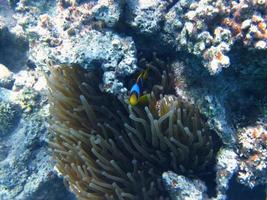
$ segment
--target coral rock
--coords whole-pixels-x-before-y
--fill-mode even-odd
[[[229,188],[229,182],[232,177],[237,170],[238,168],[238,164],[237,155],[234,151],[233,149],[227,148],[222,148],[218,153],[217,158],[216,171],[217,171],[216,175],[217,191],[217,195],[216,199],[221,199],[219,200],[227,199],[227,196],[226,196],[228,188]]]
[[[206,191],[207,189],[205,185],[202,181],[198,180],[190,179],[180,175],[178,175],[174,173],[169,171],[170,172],[163,172],[162,176],[165,186],[170,193],[171,195],[171,199],[174,200],[203,200],[207,199]]]
[[[1,70],[0,77],[0,87],[2,87],[10,89],[12,87],[14,80],[13,73],[5,66],[1,64],[0,65],[0,72]]]
[[[0,136],[2,136],[10,133],[15,127],[19,119],[19,111],[17,106],[11,103],[2,101],[0,99]]]
[[[167,4],[168,3],[163,1],[157,0],[141,0],[137,1],[127,0],[125,1],[126,7],[126,21],[129,25],[140,33],[147,35],[151,35],[157,33],[160,29],[160,23],[163,21],[164,17],[164,12],[166,8]]]
[[[107,0],[100,0],[97,5],[96,5],[92,8],[92,12],[93,18],[94,16],[96,20],[100,20],[104,22],[108,27],[114,27],[118,22],[120,18],[121,12],[121,2],[116,0],[111,0],[113,1]]]
[[[248,127],[243,129],[238,132],[238,152],[240,160],[240,169],[238,173],[238,180],[242,183],[252,188],[259,184],[267,184],[267,131],[266,124],[262,123],[257,124],[259,125]]]

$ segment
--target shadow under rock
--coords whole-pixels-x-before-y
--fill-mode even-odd
[[[26,63],[28,59],[28,57],[29,43],[27,39],[23,37],[17,36],[9,31],[7,27],[3,27],[0,31],[0,63],[5,65],[10,71],[15,72],[19,71]]]

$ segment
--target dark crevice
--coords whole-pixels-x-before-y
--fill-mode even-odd
[[[0,63],[5,65],[7,67],[13,72],[17,72],[18,71],[27,63],[28,57],[29,43],[26,39],[26,38],[19,37],[9,31],[7,27],[6,27],[1,30],[0,31]]]
[[[160,26],[160,30],[151,35],[148,35],[140,33],[135,29],[126,23],[127,16],[128,14],[126,10],[127,4],[123,4],[121,10],[122,10],[121,14],[120,19],[117,25],[112,31],[118,34],[123,35],[131,36],[132,37],[134,41],[136,46],[137,52],[141,52],[144,54],[148,55],[154,52],[171,55],[171,54],[175,54],[175,50],[174,47],[172,47],[166,44],[162,41],[161,42],[160,34],[164,25],[164,20],[161,21],[159,25]],[[171,4],[173,5],[179,1],[175,1]]]

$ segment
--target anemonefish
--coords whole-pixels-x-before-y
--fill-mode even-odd
[[[143,93],[143,86],[144,80],[146,80],[148,76],[149,67],[148,69],[142,71],[137,78],[136,81],[132,87],[131,87],[129,99],[129,104],[132,106],[134,106],[143,101],[146,101],[147,99],[147,95],[142,95]]]

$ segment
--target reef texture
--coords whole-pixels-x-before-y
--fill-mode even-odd
[[[59,64],[62,63],[76,63],[85,68],[93,64],[101,64],[101,67],[104,72],[103,81],[103,88],[107,91],[115,94],[126,92],[126,89],[122,82],[123,78],[133,73],[136,69],[136,51],[134,43],[131,37],[124,37],[119,35],[114,32],[105,30],[105,28],[115,26],[119,19],[120,13],[120,3],[111,3],[108,1],[99,1],[98,4],[91,2],[82,4],[78,6],[70,6],[64,9],[64,3],[58,2],[56,9],[46,14],[37,13],[33,8],[25,17],[19,14],[16,17],[20,26],[26,26],[31,41],[33,41],[29,52],[30,58],[37,65],[45,65],[45,61],[51,59]],[[34,24],[25,24],[26,17],[31,17],[38,18]],[[25,10],[25,5],[21,7]],[[20,28],[18,26],[13,29]]]
[[[138,3],[136,1],[126,0],[125,3],[125,22],[132,28],[137,32],[141,32],[140,33],[148,36],[155,35],[155,33],[159,33],[161,29],[161,25],[164,20],[164,14],[167,7],[168,3],[167,1],[149,0],[139,0]]]
[[[52,158],[47,151],[46,136],[48,132],[44,122],[48,116],[46,98],[44,94],[45,82],[39,70],[27,66],[29,42],[25,36],[11,30],[11,24],[7,23],[10,18],[7,13],[11,12],[9,6],[0,1],[0,64],[0,159],[0,199],[3,200],[17,199],[15,200],[56,199],[73,199],[73,195],[68,192],[64,186],[61,178],[58,177],[53,168],[54,164]]]
[[[0,65],[0,72],[1,70],[0,79],[0,87],[6,88],[10,89],[11,88],[13,83],[14,83],[14,79],[13,74],[5,65],[1,64]]]
[[[11,102],[0,101],[0,136],[5,134],[8,133],[13,130],[15,125],[16,127],[16,123],[15,121],[17,120],[18,110],[14,104],[10,103]]]
[[[216,172],[217,170],[216,178],[216,182],[217,186],[216,189],[217,191],[216,198],[213,198],[219,200],[223,200],[227,199],[227,194],[229,187],[229,182],[232,177],[233,177],[234,173],[238,170],[238,166],[239,164],[237,160],[237,155],[232,148],[222,148],[218,153],[217,157]]]
[[[47,146],[45,145],[45,141],[47,130],[43,122],[45,118],[45,110],[40,110],[35,107],[35,112],[30,114],[24,111],[20,105],[20,100],[18,100],[24,96],[18,91],[14,91],[5,89],[1,89],[0,92],[0,123],[1,130],[0,139],[0,199],[6,200],[13,199],[23,200],[28,199],[44,199],[44,195],[49,195],[53,199],[63,197],[69,199],[68,194],[64,188],[62,182],[62,180],[57,177],[53,169],[53,161],[47,151]],[[52,193],[56,190],[59,193]],[[43,104],[39,101],[39,105]]]
[[[49,144],[57,161],[56,167],[69,183],[71,189],[79,199],[157,199],[164,198],[168,199],[160,178],[162,173],[169,169],[185,174],[192,174],[204,170],[206,165],[210,163],[213,153],[211,138],[203,120],[194,106],[186,103],[171,95],[164,96],[157,100],[156,94],[160,87],[166,88],[170,81],[167,74],[163,75],[160,85],[155,85],[147,107],[132,107],[113,96],[101,92],[97,86],[99,82],[96,72],[87,72],[82,70],[77,66],[54,66],[50,68],[51,74],[47,79],[50,90],[50,101],[52,118],[50,124],[51,135]]]
[[[267,130],[266,123],[260,121],[258,124],[252,127],[247,127],[239,131],[238,136],[238,154],[240,157],[240,168],[238,174],[238,180],[242,183],[252,188],[258,184],[267,184]]]
[[[242,45],[247,49],[266,50],[267,46],[266,11],[266,2],[253,0],[232,1],[218,0],[220,1],[205,0],[161,1],[154,0],[144,1],[140,0],[138,3],[130,1],[126,1],[126,8],[125,21],[132,28],[142,35],[155,35],[159,33],[160,38],[155,37],[154,41],[164,41],[165,45],[174,47],[178,51],[184,51],[200,58],[205,67],[209,70],[210,74],[216,74],[224,68],[229,67],[231,63],[229,52],[233,47]]]
[[[11,134],[5,137],[1,136],[0,149],[0,199],[6,200],[13,199],[37,199],[44,195],[42,187],[45,187],[46,195],[50,195],[51,199],[56,199],[56,197],[64,197],[67,193],[62,190],[62,183],[60,183],[59,179],[53,171],[53,162],[47,152],[47,147],[43,145],[45,132],[46,130],[42,122],[44,120],[39,117],[39,115],[31,118],[32,121],[24,121],[25,119],[21,120],[15,133],[16,134]],[[52,194],[56,188],[61,188],[62,194],[58,193]]]
[[[264,1],[247,0],[235,1],[226,1],[222,0],[216,1],[202,0],[194,1],[178,1],[168,12],[165,17],[164,32],[166,32],[162,34],[165,41],[175,46],[176,50],[184,50],[202,58],[204,66],[208,69],[211,74],[215,74],[219,72],[224,68],[230,66],[230,59],[228,54],[232,47],[234,45],[240,42],[248,48],[262,49],[266,49],[267,45],[266,41],[267,37],[266,20],[266,2]]]
[[[228,95],[231,96],[235,91],[231,91],[234,87],[234,84],[228,80],[224,80],[224,78],[218,79],[212,79],[208,73],[201,71],[201,67],[199,62],[194,61],[194,59],[187,59],[183,62],[179,61],[181,60],[176,60],[171,63],[175,79],[174,81],[175,89],[176,94],[187,101],[191,101],[198,105],[201,112],[203,114],[207,117],[209,126],[217,132],[221,139],[224,144],[232,145],[235,144],[235,131],[234,127],[227,122],[233,120],[229,115],[230,113],[226,112],[226,109],[233,109],[226,106],[225,103],[227,101]],[[232,85],[233,87],[229,91],[228,89]]]
[[[193,200],[191,199],[198,200],[203,200],[208,198],[206,195],[206,191],[207,189],[204,183],[199,180],[192,180],[188,178],[174,173],[169,171],[170,172],[164,172],[162,176],[164,183],[166,186],[167,190],[169,190],[172,199],[181,200]]]

